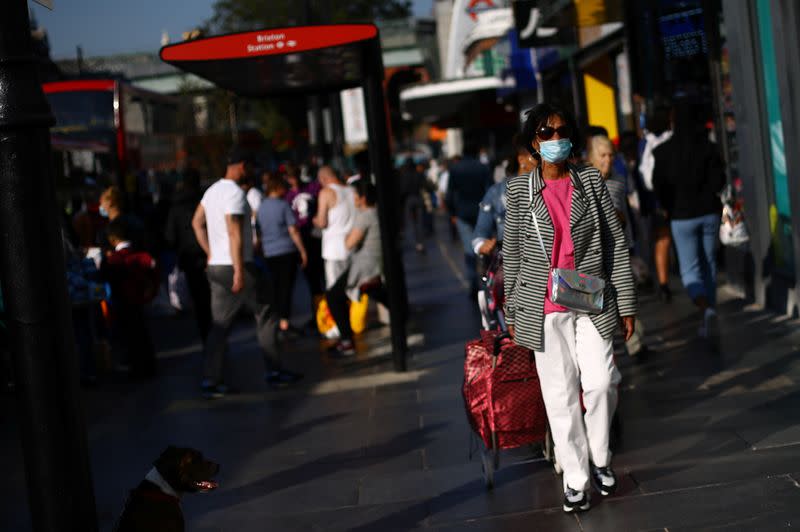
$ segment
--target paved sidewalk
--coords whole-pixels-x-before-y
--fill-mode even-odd
[[[104,530],[109,530],[123,503],[125,493],[141,479],[163,447],[170,443],[195,446],[222,464],[220,490],[184,498],[189,531],[392,530],[514,531],[695,529],[770,530],[800,526],[800,341],[799,324],[749,309],[722,293],[723,354],[714,354],[698,338],[689,300],[679,295],[668,307],[643,296],[643,316],[653,353],[639,361],[621,355],[618,360],[623,376],[621,406],[623,441],[614,463],[622,479],[622,493],[575,517],[561,513],[560,480],[547,464],[527,450],[504,453],[494,492],[484,490],[478,457],[469,460],[468,430],[460,394],[463,343],[478,334],[479,317],[454,270],[460,266],[461,251],[451,242],[431,242],[426,255],[407,254],[406,264],[413,318],[409,372],[392,373],[386,329],[371,330],[361,342],[359,356],[345,362],[330,360],[313,340],[300,340],[287,355],[288,363],[307,372],[307,382],[298,389],[280,392],[264,391],[260,358],[250,329],[243,324],[231,344],[233,379],[242,394],[211,403],[198,398],[199,346],[191,341],[193,330],[187,319],[162,319],[155,323],[163,376],[147,385],[107,384],[86,394],[98,511]],[[7,477],[0,487],[0,530],[29,530],[21,459],[10,398],[0,396],[0,412],[6,421],[0,430],[0,461]]]

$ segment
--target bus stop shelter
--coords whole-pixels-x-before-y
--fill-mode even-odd
[[[194,74],[238,95],[250,97],[274,97],[329,93],[355,87],[363,87],[369,135],[369,157],[372,177],[377,189],[379,218],[381,227],[385,277],[390,315],[393,358],[395,369],[403,372],[406,368],[406,287],[395,213],[391,163],[383,87],[383,69],[378,29],[373,24],[341,24],[267,29],[198,39],[166,46],[159,51],[161,59],[187,72]]]

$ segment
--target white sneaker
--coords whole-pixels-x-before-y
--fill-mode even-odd
[[[613,494],[617,488],[617,481],[616,476],[610,466],[602,467],[598,467],[592,466],[591,473],[592,482],[597,490],[604,497]]]
[[[590,500],[587,492],[575,490],[568,487],[565,492],[563,510],[566,513],[572,513],[578,511],[587,511],[590,507]]]

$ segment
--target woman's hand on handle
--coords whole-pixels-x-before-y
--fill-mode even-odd
[[[635,331],[635,316],[626,316],[622,318],[623,323],[623,327],[625,335],[625,340],[626,342],[631,338]]]
[[[508,325],[507,329],[509,330],[507,331],[511,338],[514,339],[515,337],[515,333],[514,326],[512,325]]]

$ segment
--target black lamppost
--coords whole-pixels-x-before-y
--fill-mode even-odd
[[[97,526],[85,424],[79,397],[77,360],[75,355],[66,285],[61,235],[51,162],[49,131],[53,119],[41,89],[31,40],[27,0],[5,0],[0,18],[0,277],[14,365],[19,423],[27,475],[28,496],[34,530],[38,532],[97,531]]]

